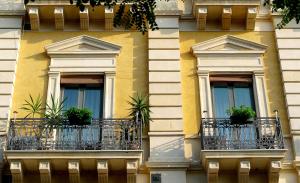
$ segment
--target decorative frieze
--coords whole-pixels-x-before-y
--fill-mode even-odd
[[[207,164],[207,182],[210,183],[218,183],[218,178],[219,166],[219,162],[217,161],[209,161]]]
[[[69,179],[70,183],[80,183],[80,173],[79,160],[70,160],[68,163]]]
[[[10,164],[10,169],[12,177],[12,179],[13,183],[22,183],[23,181],[23,172],[22,165],[21,161],[12,161]]]
[[[224,7],[222,13],[222,29],[226,30],[230,30],[231,25],[231,21],[232,11],[231,7]]]
[[[246,29],[249,30],[254,30],[255,26],[255,24],[257,13],[257,8],[255,7],[249,7],[247,11],[246,24]]]
[[[51,173],[50,162],[48,161],[43,161],[39,162],[39,168],[41,183],[51,183]]]
[[[63,30],[64,28],[64,11],[63,7],[56,7],[54,10],[55,24],[55,28],[58,30]]]
[[[110,8],[106,7],[105,10],[105,30],[110,30],[108,31],[112,30],[113,26],[113,19],[114,15],[113,8]]]
[[[251,169],[250,165],[250,161],[240,161],[238,169],[238,183],[248,183],[249,181],[249,177],[250,167]]]
[[[197,28],[200,30],[205,30],[206,26],[207,9],[206,7],[202,7],[198,9],[197,22]]]
[[[34,7],[30,7],[28,10],[28,14],[30,19],[31,30],[39,30],[40,26],[39,11],[39,9]]]
[[[98,162],[97,160],[97,165],[98,179],[98,183],[108,183],[108,161],[106,160],[99,160]]]
[[[79,11],[80,21],[80,26],[81,30],[88,30],[89,28],[89,15],[88,8],[85,8],[84,11]]]

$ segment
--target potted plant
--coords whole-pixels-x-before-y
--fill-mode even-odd
[[[131,101],[128,101],[128,102],[130,106],[130,112],[129,116],[133,121],[137,121],[138,119],[142,126],[140,126],[143,133],[142,135],[146,135],[148,130],[149,121],[151,120],[150,117],[150,112],[151,114],[150,107],[148,100],[148,96],[144,96],[140,94],[138,94],[134,97],[130,97]],[[131,142],[134,142],[135,138],[134,140],[133,133],[134,133],[138,134],[136,130],[135,132],[131,131],[134,129],[129,129],[128,134],[129,132],[129,137]],[[135,146],[138,144],[131,144],[131,148],[134,149],[138,148]],[[143,131],[142,129],[143,127]]]
[[[238,107],[232,107],[231,109],[227,111],[230,116],[231,125],[232,124],[241,125],[248,124],[253,122],[253,118],[254,118],[256,114],[251,107],[247,107],[243,105],[242,105]]]
[[[69,109],[64,113],[64,114],[68,120],[70,125],[87,125],[91,124],[92,114],[92,113],[89,109],[83,108],[84,109],[80,109],[73,107]]]

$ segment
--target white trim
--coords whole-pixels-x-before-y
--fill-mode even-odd
[[[116,64],[116,57],[119,53],[121,47],[117,45],[99,40],[95,38],[87,36],[80,36],[73,38],[62,41],[46,46],[45,48],[48,54],[51,58],[48,75],[49,74],[47,97],[48,103],[51,99],[51,93],[56,99],[60,99],[60,81],[61,75],[68,74],[100,74],[105,75],[103,114],[103,118],[112,118],[114,115],[115,86]],[[80,55],[84,54],[84,57],[80,56]],[[65,51],[66,48],[69,51]]]
[[[197,57],[198,67],[199,90],[200,94],[201,113],[203,118],[209,118],[213,117],[213,112],[210,81],[208,76],[211,74],[253,74],[253,88],[256,107],[257,115],[261,117],[268,117],[269,114],[267,93],[266,93],[263,64],[261,61],[261,55],[266,51],[266,46],[238,38],[228,35],[220,37],[197,44],[191,48],[193,54]]]

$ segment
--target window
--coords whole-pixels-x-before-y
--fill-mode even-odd
[[[92,79],[87,77],[86,76],[84,80],[83,78],[85,77],[74,76],[67,76],[69,77],[64,77],[61,81],[62,85],[61,86],[61,95],[62,99],[66,99],[64,104],[65,110],[66,110],[72,107],[82,108],[86,108],[90,110],[92,113],[94,119],[97,119],[102,118],[103,114],[103,80],[100,80],[91,82]],[[74,84],[76,83],[86,83],[84,84]]]
[[[255,105],[253,93],[253,88],[252,83],[250,78],[244,79],[245,80],[238,79],[235,77],[230,78],[231,81],[222,81],[220,80],[225,80],[223,76],[222,78],[224,79],[213,77],[212,76],[211,83],[212,99],[213,103],[214,115],[215,118],[228,118],[229,116],[227,112],[230,108],[234,107],[238,107],[242,105],[249,107],[251,107],[254,111],[255,109]]]

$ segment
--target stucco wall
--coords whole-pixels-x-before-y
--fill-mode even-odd
[[[48,82],[48,66],[51,59],[46,54],[44,47],[52,43],[81,35],[87,35],[95,37],[105,41],[111,42],[122,47],[120,55],[117,57],[115,99],[115,117],[126,117],[128,114],[128,104],[129,96],[133,96],[136,92],[143,93],[148,92],[147,57],[147,35],[143,35],[138,32],[125,33],[117,32],[112,33],[106,32],[24,32],[22,36],[19,60],[18,65],[18,70],[16,76],[15,92],[13,98],[13,104],[12,111],[18,111],[18,117],[24,117],[27,112],[20,110],[25,100],[29,98],[29,94],[36,98],[39,94],[43,97],[43,102],[45,102]]]
[[[289,128],[287,118],[281,81],[280,69],[276,49],[274,34],[273,32],[180,32],[180,41],[181,63],[182,90],[183,104],[184,128],[186,135],[193,135],[198,133],[200,124],[201,114],[199,99],[199,88],[197,72],[197,61],[190,51],[191,47],[196,44],[211,39],[228,34],[244,39],[267,45],[268,47],[263,58],[267,92],[270,112],[276,109],[279,110],[279,114],[281,119],[281,123],[285,134],[289,133]]]

